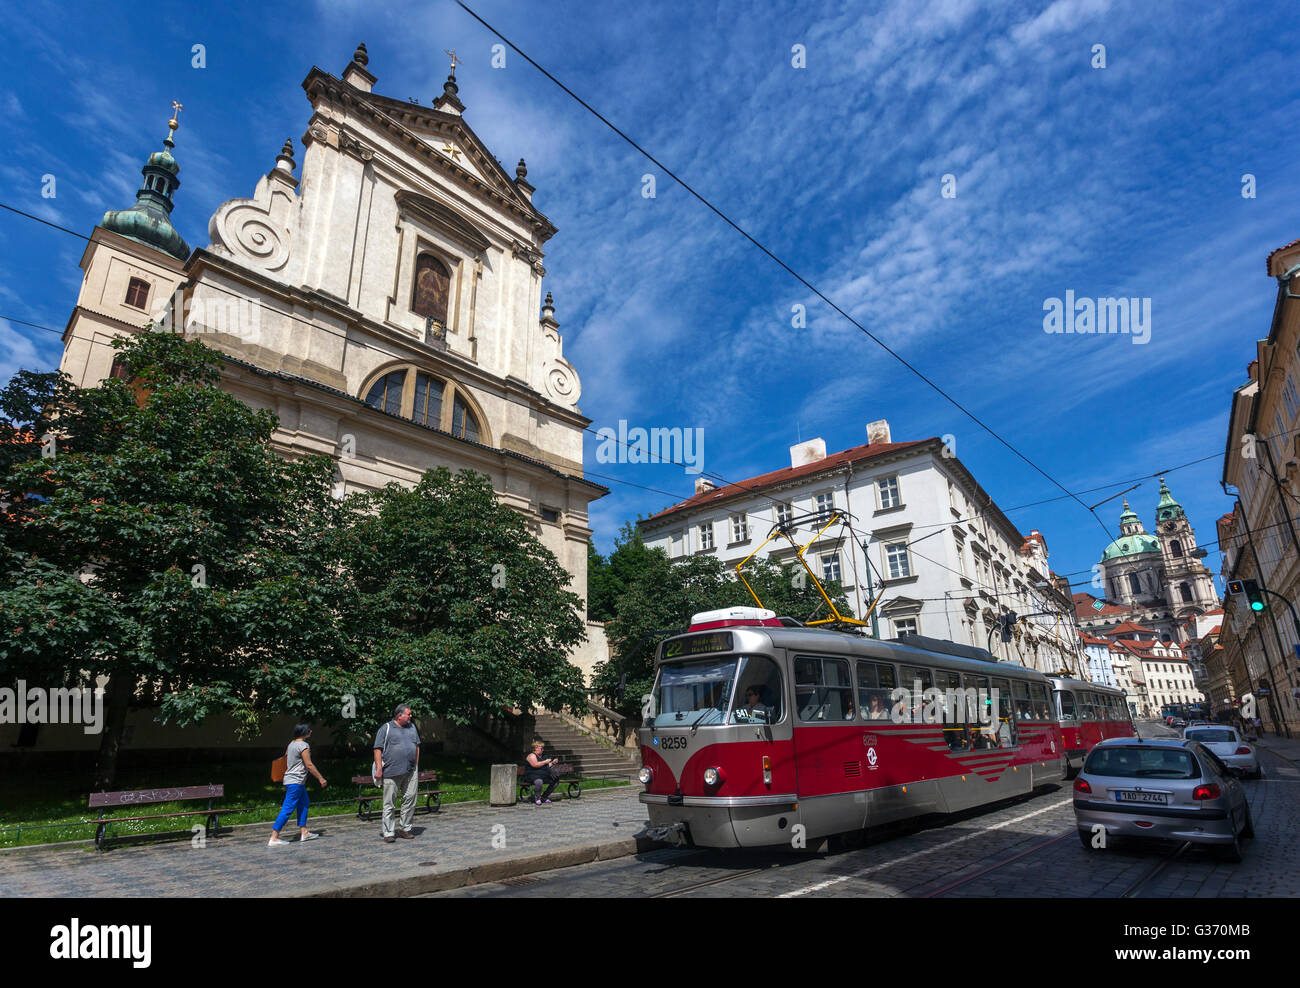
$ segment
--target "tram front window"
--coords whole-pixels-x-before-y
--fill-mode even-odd
[[[737,680],[738,686],[729,719],[729,723],[738,724],[761,723],[766,725],[782,720],[783,710],[780,672],[775,662],[762,656],[746,656],[741,658]]]
[[[665,664],[661,666],[655,693],[656,705],[652,726],[701,726],[723,724],[736,679],[738,661],[734,657],[723,660],[710,660]]]

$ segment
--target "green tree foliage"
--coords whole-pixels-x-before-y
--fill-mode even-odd
[[[696,555],[674,562],[660,549],[644,549],[640,567],[617,600],[615,617],[607,626],[612,652],[612,660],[596,667],[594,680],[602,695],[627,717],[640,718],[642,697],[650,692],[653,684],[653,666],[657,645],[671,633],[687,629],[693,613],[733,606],[752,606],[755,602],[730,568],[711,555]],[[765,607],[780,615],[805,620],[828,616],[827,607],[803,568],[785,567],[762,558],[746,564],[745,575]],[[849,609],[840,583],[831,583],[825,588],[842,614]]]
[[[422,711],[461,721],[508,704],[581,705],[580,675],[563,658],[583,633],[579,598],[564,589],[570,578],[513,511],[501,506],[484,478],[431,473],[413,491],[392,487],[339,502],[330,496],[334,466],[327,456],[286,461],[270,445],[277,419],[219,390],[220,356],[203,345],[172,334],[147,332],[115,343],[126,375],[80,390],[56,374],[19,373],[0,396],[0,681],[27,680],[30,686],[90,685],[107,676],[107,712],[94,786],[110,787],[129,706],[160,707],[160,719],[184,726],[226,712],[250,735],[274,712],[336,725],[353,709],[368,731],[401,699]]]
[[[645,546],[634,523],[625,522],[615,542],[615,548],[606,561],[589,542],[588,587],[588,618],[595,621],[608,621],[616,616],[618,600],[628,587],[653,566],[653,551]]]
[[[499,503],[488,479],[466,471],[454,476],[441,469],[429,472],[413,490],[394,485],[348,500],[356,519],[344,537],[342,557],[353,591],[345,600],[345,626],[352,630],[351,650],[360,657],[353,691],[366,710],[387,712],[396,701],[410,702],[420,712],[462,722],[515,705],[586,708],[582,675],[566,658],[585,633],[579,596],[565,589],[571,578],[552,554],[530,533],[521,515]]]

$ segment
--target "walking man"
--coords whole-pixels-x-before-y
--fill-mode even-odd
[[[383,798],[382,833],[385,843],[394,843],[397,838],[413,839],[414,835],[411,831],[418,790],[420,737],[412,719],[411,707],[403,703],[396,707],[393,719],[378,729],[374,744],[374,769],[372,774],[377,784],[382,782]],[[400,828],[394,829],[395,803],[399,794],[402,798]]]

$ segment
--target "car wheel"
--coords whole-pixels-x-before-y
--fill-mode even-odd
[[[1077,833],[1082,847],[1087,851],[1095,850],[1092,844],[1092,835],[1090,831],[1078,830]]]
[[[1234,834],[1232,843],[1228,845],[1222,845],[1220,849],[1221,858],[1231,863],[1240,863],[1242,860],[1242,855],[1240,839],[1240,835]]]
[[[1251,778],[1255,780],[1259,780],[1263,778],[1264,774],[1262,766],[1257,766],[1256,770],[1251,777]]]
[[[1245,807],[1245,823],[1241,832],[1240,836],[1246,839],[1250,839],[1255,836],[1255,832],[1249,804],[1247,803]]]

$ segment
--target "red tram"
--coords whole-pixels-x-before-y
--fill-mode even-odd
[[[1054,695],[1054,706],[1062,732],[1070,778],[1080,770],[1089,751],[1102,740],[1114,737],[1132,737],[1136,735],[1124,692],[1118,689],[1056,675],[1048,676]]]
[[[833,631],[781,626],[772,612],[748,608],[698,615],[690,632],[667,639],[660,647],[651,713],[640,732],[642,800],[647,806],[652,836],[679,844],[720,847],[796,844],[927,813],[948,813],[1014,796],[1065,778],[1068,765],[1065,744],[1052,701],[1055,684],[1036,670],[994,661],[985,650],[914,636],[902,641],[883,641]]]

